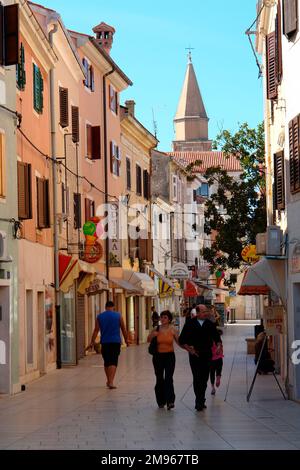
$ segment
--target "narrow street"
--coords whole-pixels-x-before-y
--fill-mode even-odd
[[[173,411],[160,410],[156,406],[154,395],[154,375],[151,360],[146,345],[130,348],[122,353],[117,374],[117,390],[108,390],[105,386],[105,378],[101,356],[86,357],[78,367],[56,371],[27,386],[26,392],[14,397],[0,397],[0,449],[37,449],[154,450],[203,450],[262,449],[293,450],[300,449],[300,407],[297,403],[283,400],[273,376],[258,376],[250,402],[246,402],[246,395],[254,374],[253,356],[247,356],[245,338],[253,335],[253,324],[245,322],[226,326],[223,339],[226,358],[222,383],[215,397],[211,397],[209,389],[207,396],[207,410],[198,414],[194,409],[194,397],[191,385],[191,375],[186,352],[177,349],[177,365],[175,375],[176,407]]]

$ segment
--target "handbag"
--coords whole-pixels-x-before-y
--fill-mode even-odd
[[[153,337],[149,345],[148,350],[148,351],[150,355],[154,355],[158,352],[157,347],[157,336]],[[156,331],[159,331],[159,327],[157,327]]]

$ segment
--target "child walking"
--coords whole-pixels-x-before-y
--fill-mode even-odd
[[[216,394],[216,391],[215,384],[217,388],[220,387],[223,364],[223,360],[224,356],[223,351],[223,344],[219,350],[218,350],[217,346],[214,341],[212,348],[212,357],[210,369],[210,377],[212,389],[211,394],[214,395]],[[218,330],[220,336],[223,334],[221,330]]]

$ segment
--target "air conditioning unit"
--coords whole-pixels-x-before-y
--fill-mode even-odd
[[[7,239],[7,235],[6,232],[0,231],[0,262],[8,262],[12,261],[12,259],[9,255],[8,257]]]
[[[281,256],[282,252],[283,238],[283,232],[280,227],[276,226],[270,226],[267,228],[266,247],[266,255],[269,256]]]
[[[266,232],[264,233],[260,233],[256,235],[256,254],[259,255],[266,255],[266,242],[267,234]]]

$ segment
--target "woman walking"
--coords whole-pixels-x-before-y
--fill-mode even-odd
[[[166,310],[161,313],[160,318],[160,326],[149,334],[148,341],[149,343],[156,335],[157,339],[157,351],[153,356],[153,364],[156,377],[155,393],[157,402],[159,408],[163,408],[166,404],[169,411],[175,407],[175,397],[173,380],[173,376],[175,368],[174,340],[178,345],[178,334],[175,328],[172,324],[173,317],[170,311]]]

